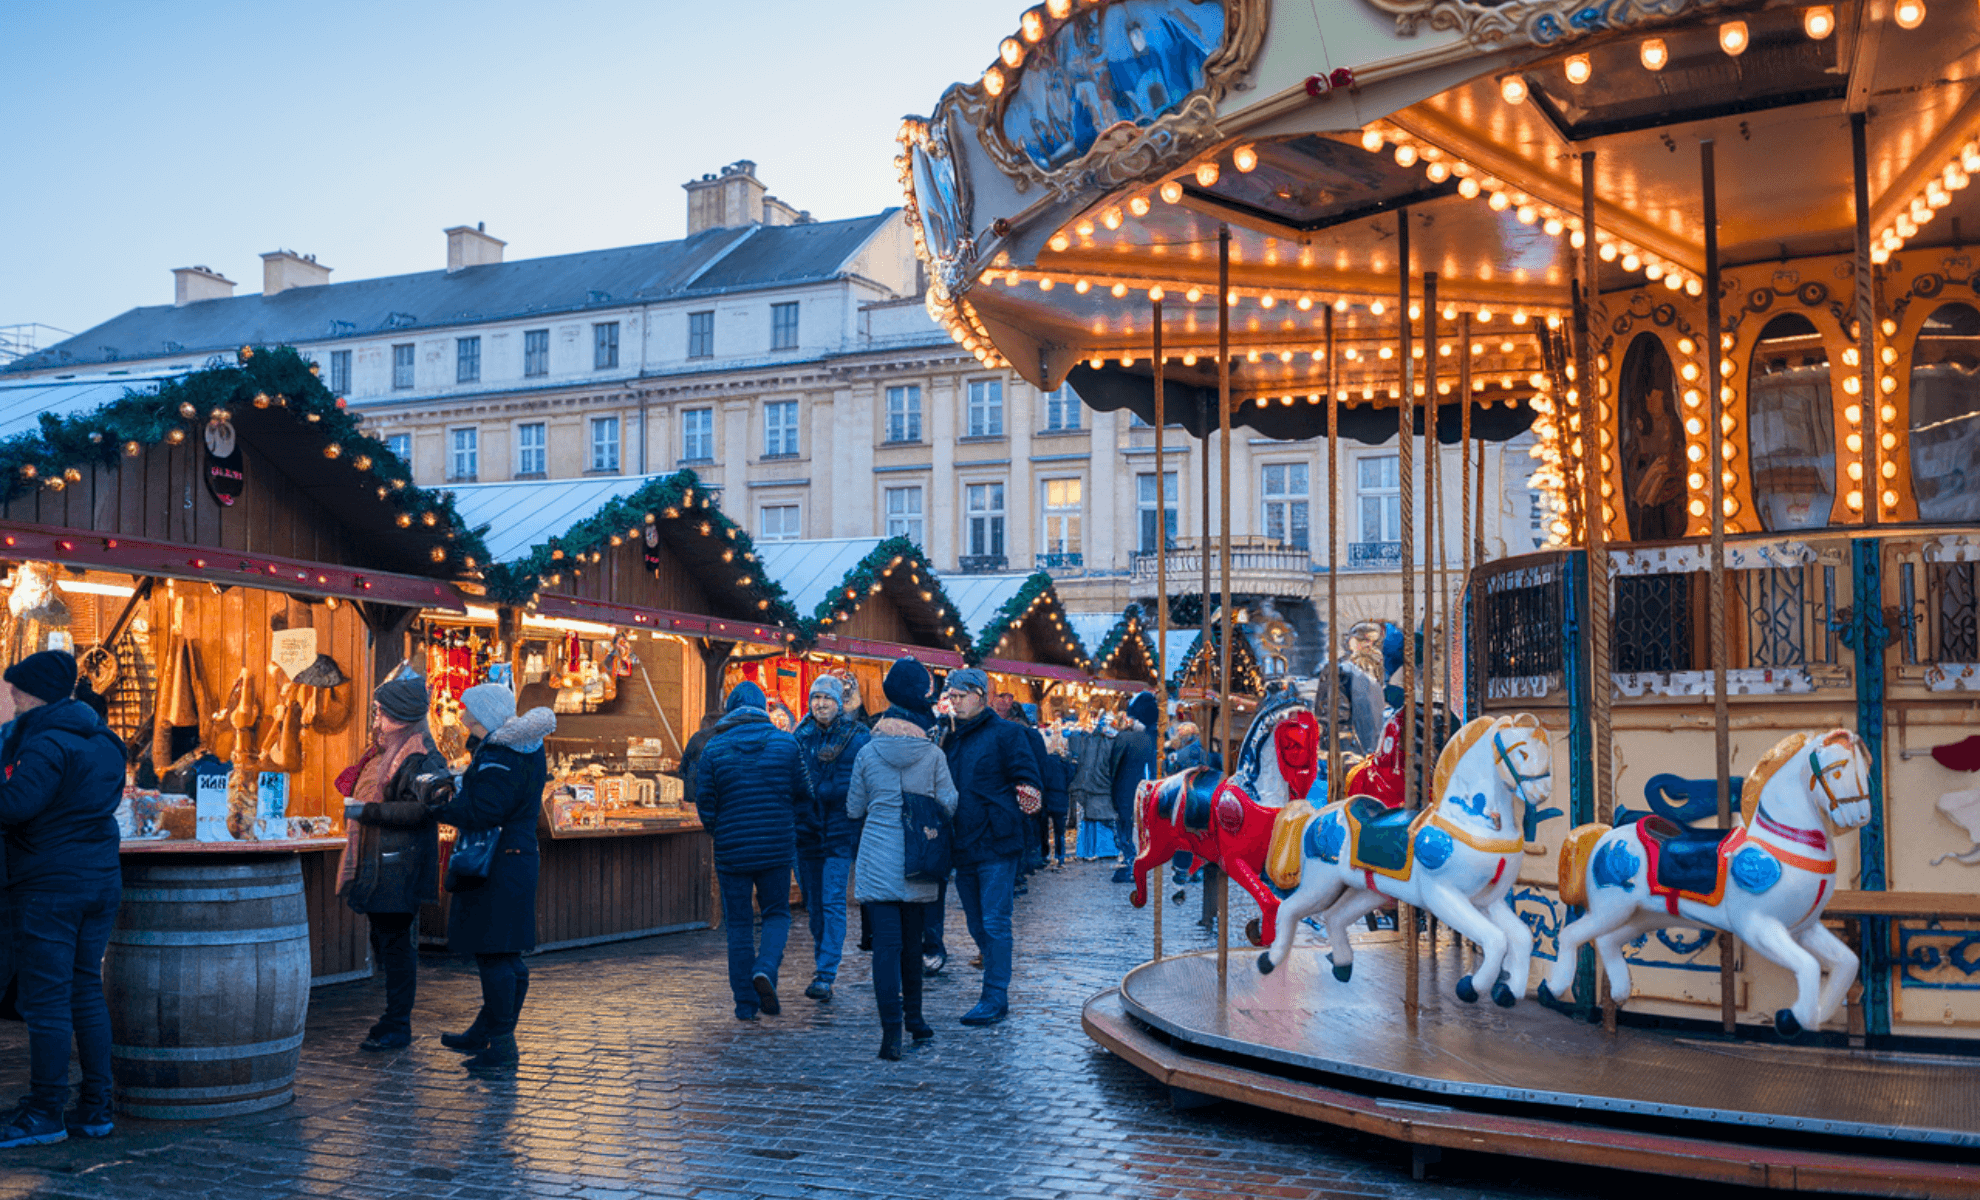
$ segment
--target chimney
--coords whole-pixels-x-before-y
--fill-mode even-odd
[[[309,287],[328,284],[331,269],[316,263],[314,256],[301,256],[285,249],[263,254],[264,272],[263,296],[271,297],[292,288]]]
[[[447,272],[452,273],[469,267],[501,263],[506,243],[485,233],[485,223],[477,223],[476,227],[459,226],[445,230],[447,238]]]
[[[709,229],[744,227],[764,223],[764,198],[767,188],[754,175],[755,164],[748,160],[740,160],[721,169],[720,175],[707,175],[683,185],[688,194],[688,237]]]
[[[232,298],[236,284],[204,265],[173,269],[175,281],[175,307],[215,299]]]

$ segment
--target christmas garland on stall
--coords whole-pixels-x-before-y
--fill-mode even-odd
[[[1016,592],[983,627],[971,652],[970,662],[977,663],[992,656],[1008,633],[1026,617],[1039,600],[1049,594],[1052,612],[1048,614],[1068,651],[1083,670],[1090,665],[1090,660],[1077,634],[1066,620],[1063,608],[1052,589],[1052,579],[1047,572],[1037,571],[1027,578]]]
[[[1154,635],[1149,630],[1144,612],[1138,604],[1131,603],[1123,611],[1121,618],[1111,627],[1092,657],[1094,669],[1104,669],[1132,633],[1138,635],[1149,663],[1157,664],[1158,652]],[[1161,672],[1158,664],[1155,669],[1158,678]]]
[[[877,590],[896,570],[908,569],[911,585],[919,589],[923,601],[934,605],[943,624],[942,633],[955,651],[967,655],[970,647],[967,631],[958,608],[949,597],[931,563],[915,543],[902,535],[885,539],[849,570],[841,582],[818,605],[801,627],[800,644],[808,648],[819,635],[833,632],[832,627],[849,619],[865,596]]]
[[[260,350],[244,345],[237,353],[237,365],[216,365],[162,382],[155,392],[129,390],[119,399],[89,412],[69,415],[40,414],[38,430],[0,442],[0,495],[10,502],[38,488],[56,491],[81,481],[84,468],[112,467],[159,443],[176,446],[201,436],[207,424],[248,408],[283,408],[321,440],[325,458],[345,461],[374,487],[378,501],[395,506],[399,528],[426,527],[437,540],[428,552],[435,565],[450,565],[471,576],[487,562],[487,551],[479,535],[464,528],[455,510],[451,493],[420,488],[411,483],[412,470],[380,440],[362,431],[359,418],[317,378],[317,367],[288,346]]]
[[[643,544],[645,527],[662,522],[695,521],[698,534],[721,545],[721,559],[733,572],[731,583],[754,603],[760,622],[797,629],[800,620],[780,584],[763,573],[761,561],[746,530],[721,511],[713,493],[702,486],[694,471],[683,469],[667,477],[652,480],[628,495],[611,500],[598,511],[542,545],[535,546],[527,557],[493,566],[488,573],[488,594],[497,601],[526,605],[544,585],[558,586],[565,571],[581,577],[585,565],[601,562],[605,549],[631,542]]]
[[[1263,694],[1263,678],[1249,637],[1240,626],[1239,640],[1234,644],[1232,659],[1232,686],[1237,694],[1258,696]],[[1205,640],[1200,629],[1187,654],[1170,681],[1171,690],[1178,693],[1205,652]],[[1221,651],[1222,624],[1213,625],[1207,651],[1212,657],[1209,665],[1214,677],[1217,663],[1214,656]],[[1206,691],[1214,687],[1214,678],[1206,683]]]

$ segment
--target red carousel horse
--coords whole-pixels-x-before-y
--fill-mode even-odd
[[[1137,790],[1136,806],[1142,817],[1141,846],[1133,867],[1135,887],[1129,899],[1136,908],[1146,906],[1148,873],[1168,862],[1178,850],[1192,854],[1191,869],[1213,862],[1258,902],[1262,916],[1247,923],[1246,936],[1253,945],[1267,945],[1275,936],[1279,898],[1262,877],[1275,819],[1287,803],[1305,798],[1320,768],[1320,738],[1317,717],[1288,689],[1266,700],[1240,744],[1234,775],[1227,777],[1204,766],[1161,779],[1144,781]],[[1264,753],[1268,739],[1273,753]]]
[[[1373,797],[1390,809],[1402,807],[1404,796],[1401,755],[1401,714],[1400,709],[1385,722],[1376,752],[1344,772],[1340,796],[1347,798],[1362,796]]]

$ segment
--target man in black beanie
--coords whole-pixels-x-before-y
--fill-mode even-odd
[[[124,784],[124,747],[88,705],[72,698],[78,673],[74,657],[63,651],[47,651],[28,656],[3,673],[13,715],[11,729],[0,751],[0,823],[6,838],[11,933],[16,945],[20,1012],[28,1028],[31,1091],[0,1127],[0,1148],[60,1142],[71,1134],[99,1138],[111,1133],[111,1031],[100,968],[120,901],[119,834],[115,819]],[[70,1096],[68,1067],[72,1040],[82,1067],[80,1107],[63,1115]]]

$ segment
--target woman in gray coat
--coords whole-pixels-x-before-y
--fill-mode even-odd
[[[883,1030],[880,1059],[900,1060],[903,1022],[917,1046],[934,1036],[922,1013],[922,946],[924,905],[937,899],[937,883],[906,880],[901,798],[907,792],[931,797],[952,817],[959,799],[944,755],[920,726],[897,717],[883,717],[875,723],[872,739],[853,764],[846,806],[852,820],[865,820],[855,866],[854,898],[867,910],[873,939],[873,976]]]

